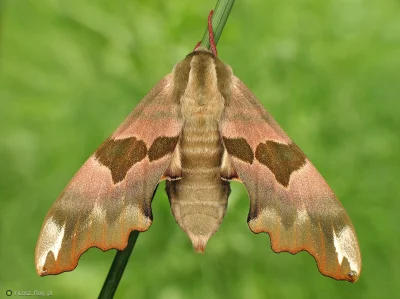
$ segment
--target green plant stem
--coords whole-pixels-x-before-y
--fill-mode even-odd
[[[221,35],[223,30],[232,8],[235,0],[218,0],[218,1],[215,7],[212,19],[212,25],[214,34],[214,38],[215,44],[217,44]],[[207,27],[201,41],[201,46],[206,48],[210,48],[209,37],[208,27]]]
[[[101,299],[106,299],[113,298],[128,261],[134,247],[140,231],[133,231],[130,235],[128,241],[128,245],[125,249],[121,251],[117,251],[117,252],[103,286],[103,287],[98,298]]]

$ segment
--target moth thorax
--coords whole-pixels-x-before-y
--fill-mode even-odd
[[[209,122],[218,122],[220,119],[223,112],[224,106],[224,100],[220,94],[217,91],[216,93],[202,96],[197,98],[197,100],[194,100],[190,97],[184,95],[182,98],[181,113],[185,121],[195,123],[200,121]],[[202,101],[198,100],[199,99],[203,99]]]

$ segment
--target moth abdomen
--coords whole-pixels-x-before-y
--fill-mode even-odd
[[[178,181],[167,181],[167,192],[170,199],[171,207],[172,212],[177,222],[180,226],[187,234],[191,240],[194,248],[198,252],[204,252],[206,244],[209,238],[217,231],[226,211],[228,196],[230,192],[229,183],[220,180],[221,184],[213,182],[209,184],[198,184],[182,179]]]
[[[178,223],[187,234],[191,240],[194,248],[196,252],[204,252],[208,240],[218,229],[221,222],[225,214],[227,202],[218,202],[211,200],[203,193],[203,202],[175,202],[170,206]]]
[[[217,231],[222,220],[225,214],[228,197],[230,191],[229,182],[221,180],[221,168],[223,149],[222,142],[216,124],[212,128],[208,125],[204,126],[196,126],[187,124],[183,130],[179,144],[181,171],[181,180],[167,181],[167,191],[171,206],[172,213],[178,223],[191,239],[194,249],[199,252],[203,252],[209,238]]]

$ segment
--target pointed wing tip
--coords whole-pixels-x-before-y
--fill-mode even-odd
[[[348,280],[349,282],[354,283],[359,279],[360,273],[361,272],[356,273],[358,272],[351,270],[353,271],[351,271],[347,274]]]
[[[358,259],[354,260],[352,265],[350,266],[348,262],[347,257],[342,257],[341,262],[338,256],[336,271],[329,270],[324,267],[325,260],[319,258],[317,254],[312,252],[312,248],[302,247],[297,248],[289,247],[285,247],[279,246],[277,239],[272,236],[271,232],[259,226],[255,225],[250,220],[249,225],[252,232],[258,234],[263,232],[267,233],[270,237],[270,245],[272,250],[276,253],[287,252],[294,255],[300,252],[304,251],[310,254],[314,259],[317,265],[317,267],[320,273],[325,276],[330,277],[336,280],[341,280],[348,281],[354,283],[359,279],[361,271],[361,260],[359,252],[359,247],[353,248],[356,253]],[[345,264],[345,260],[347,261]]]
[[[343,270],[338,273],[334,273],[326,271],[320,267],[317,260],[314,255],[313,255],[306,250],[303,250],[308,252],[315,260],[317,264],[317,267],[320,273],[325,276],[328,277],[332,278],[339,281],[347,281],[353,283],[354,283],[359,279],[360,275],[360,270],[356,271],[357,270],[348,270],[344,268],[340,269]]]
[[[352,270],[351,269],[348,273],[347,271],[343,273],[339,274],[335,273],[329,273],[321,270],[317,262],[317,267],[320,273],[325,276],[328,277],[332,278],[339,281],[347,281],[353,283],[357,282],[360,276],[360,272],[357,273],[356,271]]]
[[[74,270],[78,265],[81,256],[87,251],[91,248],[98,248],[104,252],[113,249],[119,250],[123,250],[127,247],[128,243],[129,235],[135,230],[142,232],[147,230],[150,226],[153,221],[149,220],[149,225],[141,227],[135,227],[130,230],[123,239],[123,241],[119,243],[105,245],[99,243],[93,242],[84,247],[72,257],[72,259],[68,262],[60,265],[60,261],[65,254],[61,254],[56,257],[55,256],[52,248],[48,248],[47,250],[39,246],[40,242],[38,244],[36,248],[35,258],[36,270],[37,274],[41,277],[49,275],[57,275],[65,272],[69,272]],[[59,253],[60,248],[57,252]],[[39,242],[41,239],[39,237]]]
[[[318,271],[324,276],[332,278],[339,281],[346,281],[354,283],[359,279],[361,271],[361,266],[359,266],[357,270],[347,269],[347,267],[343,267],[339,264],[339,271],[327,271],[321,266],[321,262],[319,262],[316,256],[309,251],[310,250],[305,248],[297,249],[299,250],[290,248],[280,249],[274,248],[274,244],[271,238],[271,249],[276,253],[288,252],[293,255],[295,255],[300,252],[306,252],[313,257],[317,265]]]
[[[76,265],[72,265],[72,268],[64,269],[60,270],[56,270],[54,269],[50,270],[44,269],[44,267],[37,266],[36,271],[38,275],[38,276],[42,277],[52,275],[57,275],[65,272],[69,272],[74,270],[77,266],[77,263]]]
[[[86,249],[85,251],[78,255],[71,261],[66,265],[60,266],[57,259],[54,259],[54,254],[51,250],[44,255],[40,256],[36,256],[36,269],[37,275],[41,277],[51,275],[57,275],[65,272],[69,272],[74,270],[78,265],[79,260],[82,254],[86,252],[89,249],[96,246],[93,246]],[[96,247],[100,249],[102,248]]]
[[[78,265],[81,256],[87,251],[91,248],[97,248],[103,251],[107,251],[112,249],[121,250],[125,249],[127,245],[123,246],[116,246],[109,248],[107,247],[105,248],[99,245],[94,245],[87,248],[82,252],[78,254],[67,264],[60,266],[57,259],[56,260],[51,258],[47,260],[48,254],[50,257],[54,257],[53,251],[49,251],[46,255],[46,259],[43,264],[43,260],[39,259],[36,260],[36,270],[37,274],[41,277],[51,275],[57,275],[65,272],[69,272],[74,270]]]
[[[37,271],[38,276],[40,276],[40,277],[48,275],[47,272],[47,270],[43,270],[42,268],[37,266],[36,269],[36,273]]]
[[[346,266],[342,266],[342,264],[338,264],[338,271],[329,271],[325,269],[322,265],[323,261],[320,261],[315,254],[311,253],[309,249],[305,248],[297,249],[280,249],[274,248],[274,244],[271,238],[271,246],[272,250],[276,253],[287,252],[294,255],[300,252],[306,252],[313,257],[317,265],[318,271],[324,276],[332,278],[336,280],[344,281],[348,281],[354,284],[358,280],[361,272],[361,266],[357,264],[357,270],[350,269]]]

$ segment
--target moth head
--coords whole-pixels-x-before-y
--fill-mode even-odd
[[[188,54],[188,56],[193,53],[198,52],[204,52],[211,53],[215,58],[215,56],[210,49],[205,48],[205,47],[200,46],[198,47],[195,49],[194,49],[192,53]]]

